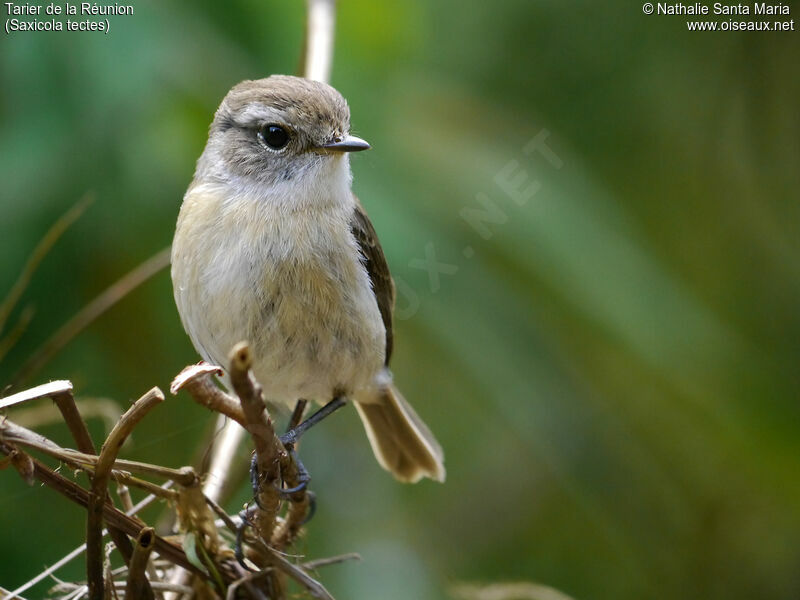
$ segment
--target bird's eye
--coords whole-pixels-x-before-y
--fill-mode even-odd
[[[262,127],[259,132],[259,138],[266,146],[274,150],[279,150],[285,147],[289,141],[289,133],[282,127],[275,124],[267,124]]]

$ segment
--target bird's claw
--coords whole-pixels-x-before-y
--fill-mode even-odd
[[[275,486],[280,495],[285,499],[292,500],[291,496],[295,494],[306,490],[311,479],[307,479],[300,482],[297,486],[290,488],[284,488]]]
[[[237,529],[234,550],[234,554],[237,561],[246,571],[253,572],[257,571],[246,564],[243,549],[243,542],[245,529],[252,524],[248,517],[246,510],[240,512],[241,523]]]
[[[316,495],[313,491],[308,491],[306,495],[307,495],[309,503],[307,513],[305,517],[301,523],[301,527],[306,524],[315,516],[317,505],[316,499]]]

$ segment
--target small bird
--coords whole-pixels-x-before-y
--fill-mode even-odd
[[[243,81],[232,88],[221,103],[210,126],[208,141],[181,207],[172,249],[172,277],[176,303],[184,326],[196,349],[210,363],[224,365],[232,346],[247,339],[254,357],[253,370],[270,405],[292,407],[300,398],[325,403],[336,398],[353,399],[379,464],[402,482],[415,482],[424,477],[444,481],[443,451],[433,434],[395,387],[388,366],[392,354],[394,287],[385,257],[372,224],[351,189],[349,153],[370,149],[369,143],[350,134],[350,110],[343,96],[328,84],[296,77],[275,75],[264,79]]]

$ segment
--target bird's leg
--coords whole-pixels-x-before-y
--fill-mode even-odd
[[[309,473],[296,453],[295,446],[303,433],[346,404],[345,397],[337,396],[304,421],[300,422],[306,401],[302,400],[299,401],[290,420],[289,428],[285,434],[280,437],[297,471],[297,485],[287,489],[281,488],[280,492],[282,497],[295,501],[302,501],[302,497],[293,497],[299,492],[305,492],[310,481]],[[316,497],[308,492],[309,501],[309,514],[304,518],[304,523],[311,519],[316,509]]]
[[[306,490],[310,480],[309,474],[296,452],[295,447],[302,435],[309,429],[346,404],[346,399],[341,396],[337,396],[305,420],[300,422],[307,403],[304,399],[298,400],[289,422],[289,427],[284,435],[280,436],[281,441],[286,449],[292,462],[297,470],[296,485],[290,488],[278,488],[282,497],[291,501],[303,501],[294,496]],[[251,484],[255,501],[258,505],[259,475],[255,453],[251,461],[250,472]],[[311,492],[306,492],[309,499],[309,511],[303,522],[304,523],[310,520],[316,509],[316,498]]]
[[[260,479],[260,474],[257,462],[257,456],[254,450],[252,453],[249,472],[251,485],[253,493],[253,499],[262,510],[266,509],[259,503]]]
[[[307,470],[299,458],[294,447],[296,442],[287,444],[281,436],[281,440],[288,452],[291,459],[297,470],[297,478],[298,484],[290,489],[280,488],[281,495],[285,498],[292,500],[291,496],[297,492],[304,491],[310,481],[310,477]],[[301,422],[303,414],[307,404],[307,400],[299,399],[288,423],[286,435],[293,431]]]
[[[258,504],[259,482],[259,473],[256,454],[253,452],[249,472],[254,501]],[[295,427],[300,423],[302,416],[307,404],[307,400],[300,398],[297,402],[288,424],[287,431]],[[297,458],[293,456],[298,464],[298,471],[308,477],[307,472]],[[281,491],[286,495],[299,490],[283,490],[281,487]],[[301,485],[307,485],[307,480]]]
[[[280,438],[282,442],[288,449],[295,444],[306,431],[346,404],[346,399],[341,396],[337,396],[301,423],[289,430]]]
[[[294,428],[298,426],[301,421],[303,414],[307,405],[308,401],[304,399],[297,400],[297,402],[288,424],[287,428],[287,432]]]
[[[317,505],[316,500],[316,494],[310,490],[306,492],[309,501],[308,510],[306,515],[300,525],[304,525],[312,519],[316,512]]]

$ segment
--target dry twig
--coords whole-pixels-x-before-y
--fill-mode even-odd
[[[232,559],[232,551],[217,528],[225,527],[236,533],[243,524],[228,515],[217,502],[223,478],[229,471],[240,437],[224,435],[208,477],[221,477],[201,490],[196,473],[189,467],[177,469],[116,458],[123,442],[149,410],[164,399],[157,387],[144,395],[117,421],[98,454],[72,394],[70,382],[55,382],[0,400],[0,409],[42,397],[53,398],[74,439],[78,450],[63,448],[43,436],[11,422],[0,420],[0,454],[28,480],[36,479],[87,510],[87,583],[59,585],[66,598],[118,598],[123,592],[126,599],[151,598],[155,589],[172,593],[174,598],[213,597],[222,592],[229,598],[282,599],[286,597],[285,577],[292,578],[315,599],[333,600],[324,587],[308,571],[354,557],[350,554],[296,565],[281,552],[298,537],[309,508],[309,496],[300,485],[301,474],[294,459],[277,436],[262,397],[261,388],[250,372],[252,357],[245,343],[233,349],[228,376],[237,398],[219,389],[211,379],[222,372],[218,368],[203,364],[185,368],[171,384],[172,394],[185,388],[196,402],[244,427],[253,440],[259,475],[255,506],[251,507],[252,535],[241,536],[260,572],[248,574]],[[60,329],[27,361],[14,379],[18,383],[33,374],[78,333],[128,293],[169,264],[169,249],[165,249],[112,285]],[[175,501],[184,547],[158,535],[142,521],[113,507],[107,487],[111,479],[152,492],[149,498],[162,497]],[[332,63],[335,0],[307,0],[308,12],[303,74],[309,78],[328,82]],[[35,450],[89,474],[91,482],[89,490],[66,478],[20,448]],[[103,547],[103,521],[126,559],[126,565],[113,570]],[[81,547],[12,594],[21,593],[80,554]],[[163,477],[178,485],[178,490],[169,490],[133,475]],[[0,310],[0,321],[4,320],[20,293],[15,289]],[[296,488],[284,513],[280,486]],[[132,504],[127,487],[118,489],[124,508]],[[300,403],[291,423],[299,422],[305,405]],[[160,557],[156,562],[148,560],[152,551]],[[137,541],[131,548],[128,536]],[[29,278],[32,268],[22,273]],[[188,577],[174,577],[181,571]]]
[[[12,385],[16,386],[24,382],[41,368],[74,337],[137,287],[165,268],[169,264],[170,256],[170,247],[159,252],[135,268],[104,291],[82,309],[50,337],[45,343],[40,346],[22,366],[12,379]]]
[[[152,527],[145,527],[139,533],[136,539],[133,552],[128,569],[128,573],[125,591],[126,598],[135,599],[146,597],[149,586],[145,573],[153,547],[155,532]],[[152,590],[150,594],[152,597]]]
[[[157,388],[153,388],[133,404],[129,410],[124,414],[107,438],[99,455],[92,480],[87,509],[88,514],[86,539],[87,543],[87,575],[90,600],[101,600],[103,596],[102,549],[102,531],[103,509],[107,492],[107,487],[116,455],[124,442],[141,419],[157,404],[164,401],[164,394]]]
[[[260,539],[270,540],[280,505],[280,495],[278,489],[280,482],[280,468],[282,457],[285,453],[285,449],[276,435],[271,421],[267,414],[260,386],[251,375],[252,357],[246,342],[235,345],[230,355],[230,368],[229,375],[234,389],[240,399],[245,419],[245,428],[250,434],[254,442],[256,461],[259,472],[259,487],[257,497],[258,508],[255,525]]]
[[[2,600],[12,600],[41,581],[52,576],[57,571],[70,562],[85,552],[86,545],[82,544],[74,550],[30,580],[11,592],[8,596],[4,596]],[[156,499],[156,495],[149,495],[140,502],[125,512],[125,516],[133,516],[151,504]],[[167,489],[172,486],[172,482],[166,482],[162,488]]]
[[[170,386],[170,392],[175,396],[180,390],[185,389],[197,403],[211,410],[222,414],[232,419],[242,426],[245,427],[245,419],[240,403],[231,396],[220,389],[211,379],[211,375],[222,375],[222,369],[204,363],[184,368],[181,372],[173,381]]]
[[[0,306],[0,331],[2,331],[8,318],[30,282],[33,275],[39,265],[49,251],[61,236],[80,216],[92,202],[92,196],[87,194],[74,205],[52,225],[34,249],[27,261],[20,274]]]

